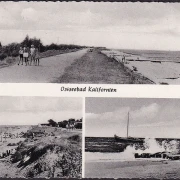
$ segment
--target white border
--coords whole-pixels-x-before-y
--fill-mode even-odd
[[[36,96],[63,97],[119,97],[140,98],[180,98],[180,85],[110,85],[112,84],[107,85],[83,84],[53,84],[37,83],[39,84],[33,83],[0,83],[0,96]],[[82,91],[77,92],[61,91],[61,87],[72,88],[82,88],[86,87],[87,91],[89,87],[98,88],[112,88],[117,90],[117,92],[80,92]]]
[[[85,176],[85,96],[83,99],[83,113],[82,111],[83,116],[82,131],[82,178],[86,177]]]

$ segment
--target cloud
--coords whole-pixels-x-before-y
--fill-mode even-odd
[[[116,110],[112,112],[98,113],[100,114],[90,113],[86,113],[86,134],[90,136],[93,134],[94,137],[95,133],[98,136],[113,136],[114,134],[118,134],[122,136],[126,135],[127,122],[128,116],[128,112],[130,112],[130,126],[134,128],[145,127],[150,126],[148,127],[153,127],[156,120],[155,118],[158,114],[160,110],[160,106],[156,103],[153,103],[146,106],[142,106],[142,107],[136,110],[131,110],[131,108],[129,107],[123,107]],[[158,122],[159,125],[164,123]]]
[[[180,5],[178,4],[173,5],[169,3],[123,3],[95,2],[47,2],[16,2],[12,3],[8,2],[0,2],[0,28],[6,30],[6,34],[0,31],[0,38],[3,44],[10,43],[14,41],[19,42],[24,38],[24,34],[28,34],[31,36],[41,37],[43,42],[47,44],[51,43],[59,38],[61,39],[61,43],[76,43],[81,45],[104,46],[111,48],[127,48],[134,49],[132,48],[147,49],[177,49],[180,45],[179,40],[180,28]],[[164,39],[166,39],[166,43],[164,43]]]
[[[87,104],[86,102],[86,107],[90,113],[86,113],[86,126],[85,124],[86,130],[86,136],[98,136],[102,137],[104,136],[113,137],[115,133],[120,136],[125,137],[127,132],[127,113],[130,112],[129,136],[142,137],[158,137],[165,138],[169,137],[174,138],[178,137],[180,133],[178,129],[180,125],[180,113],[179,106],[180,108],[180,103],[179,99],[143,99],[135,98],[137,99],[111,98],[89,98]],[[98,106],[98,111],[95,107],[96,103]],[[107,107],[111,104],[111,108]],[[103,106],[100,106],[102,102]],[[105,112],[109,110],[111,112]]]
[[[152,121],[153,118],[156,117],[159,111],[160,107],[158,104],[154,103],[151,104],[147,106],[142,106],[140,109],[136,110],[131,110],[130,107],[123,107],[116,110],[112,112],[107,112],[98,114],[90,113],[86,113],[86,118],[92,121],[92,125],[94,123],[102,124],[100,123],[119,124],[124,124],[126,125],[128,117],[128,112],[130,112],[130,119],[132,123],[132,124],[147,123],[147,121],[150,123],[149,121]]]
[[[26,8],[22,10],[21,17],[26,21],[30,21],[37,22],[38,21],[37,16],[37,11],[32,8]]]
[[[15,125],[19,124],[24,125],[28,125],[42,123],[48,122],[46,121],[51,118],[55,120],[56,121],[60,121],[72,118],[78,119],[82,117],[82,98],[77,98],[55,97],[4,97],[0,97],[0,125],[10,125],[14,124]]]
[[[0,27],[11,27],[15,25],[15,21],[11,13],[10,13],[4,8],[0,7]]]
[[[47,123],[48,120],[51,119],[55,120],[57,122],[65,120],[72,118],[78,119],[82,117],[82,113],[77,111],[70,111],[66,110],[68,111],[58,112],[51,111],[41,112],[35,112],[37,113],[31,112],[24,112],[18,113],[20,112],[14,112],[10,113],[4,112],[0,113],[0,125],[36,125],[40,123]]]
[[[82,111],[82,99],[80,98],[75,98],[55,97],[0,97],[0,112],[43,112],[50,111],[54,112],[59,111],[65,111],[69,110],[74,111]]]
[[[107,112],[98,114],[92,113],[86,113],[87,122],[88,120],[89,122],[87,123],[96,123],[100,125],[101,124],[107,124],[105,123],[113,124],[117,124],[122,123],[127,121],[127,114],[130,108],[128,107],[123,107],[125,108],[120,108],[115,111],[111,112]]]
[[[49,29],[53,28],[58,29],[66,26],[73,27],[78,25],[79,29],[86,28],[87,31],[90,28],[96,30],[100,28],[116,27],[120,27],[122,28],[128,26],[135,27],[140,29],[144,26],[155,25],[161,25],[163,21],[168,19],[170,16],[172,20],[179,18],[179,12],[177,8],[168,4],[160,3],[125,3],[103,3],[83,2],[77,3],[73,2],[69,3],[64,2],[58,3],[52,3],[40,2],[31,2],[33,3],[25,2],[18,2],[11,5],[10,3],[1,3],[2,9],[15,9],[11,11],[6,11],[9,15],[13,14],[13,16],[21,23],[32,22],[36,23],[33,28],[37,27],[39,29]],[[20,29],[18,25],[14,24],[12,28]],[[22,16],[19,19],[19,13]],[[26,22],[22,22],[23,18]],[[168,23],[168,25],[172,25],[172,23]],[[26,27],[31,29],[31,26]]]
[[[155,121],[153,120],[156,116],[157,118],[157,115],[160,109],[160,107],[157,103],[153,103],[147,106],[143,106],[139,109],[131,112],[131,116],[134,121],[135,124],[135,122],[138,123],[146,123],[148,121]]]

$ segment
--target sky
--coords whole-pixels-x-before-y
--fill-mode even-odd
[[[86,136],[99,137],[113,137],[115,134],[122,137],[126,137],[127,129],[127,125],[128,113],[129,111],[129,121],[130,123],[129,128],[129,136],[136,137],[162,138],[180,138],[180,99],[152,99],[130,98],[86,98],[86,117],[85,130]]]
[[[0,97],[0,125],[37,125],[40,123],[47,123],[49,119],[52,119],[57,122],[71,118],[79,119],[82,118],[82,98],[77,98],[55,97]]]
[[[31,37],[41,38],[44,44],[56,43],[63,44],[75,44],[91,46],[104,46],[108,48],[125,49],[142,49],[165,50],[179,50],[180,44],[180,3],[133,3],[129,2],[125,3],[95,2],[0,2],[0,40],[3,45],[14,42],[21,42],[27,34]]]

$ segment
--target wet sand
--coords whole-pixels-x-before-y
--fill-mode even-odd
[[[180,178],[180,170],[179,172],[180,161],[169,161],[163,160],[159,161],[155,160],[134,160],[132,161],[100,161],[86,162],[85,165],[85,177],[88,178],[156,178],[160,179],[167,178],[165,179],[174,178]]]
[[[152,158],[146,159],[142,158],[136,159],[135,158],[133,153],[129,151],[125,151],[121,153],[106,153],[94,152],[96,153],[89,152],[85,152],[85,177],[88,178],[156,178],[160,179],[167,178],[180,178],[180,170],[179,172],[180,161],[178,160],[174,161],[165,159],[157,158]]]

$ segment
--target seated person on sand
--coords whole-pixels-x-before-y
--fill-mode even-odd
[[[20,47],[19,54],[19,60],[18,65],[22,62],[21,66],[22,64],[23,66],[23,49],[24,48]]]
[[[35,65],[35,52],[36,48],[35,50],[34,45],[31,45],[30,52],[30,66],[33,60],[33,64]]]

